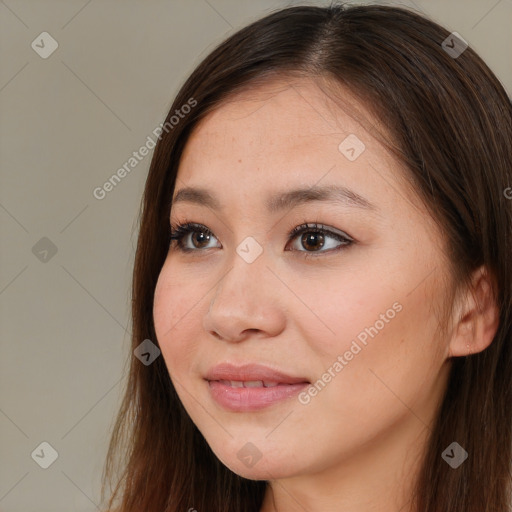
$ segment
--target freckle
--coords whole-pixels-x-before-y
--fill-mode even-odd
[[[237,161],[240,163],[243,161],[240,159]]]

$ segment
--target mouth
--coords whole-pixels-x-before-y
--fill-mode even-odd
[[[250,364],[239,366],[223,363],[212,368],[204,379],[208,387],[209,392],[214,401],[225,409],[234,412],[252,412],[283,402],[297,394],[306,387],[310,385],[310,381],[302,377],[296,377],[289,375],[284,372],[264,365]]]
[[[206,381],[208,391],[212,399],[224,409],[233,412],[254,412],[272,406],[276,406],[285,402],[293,397],[310,385],[308,382],[303,382],[294,384],[271,382],[269,387],[262,381],[232,381],[220,380],[218,381]]]
[[[264,387],[266,388],[270,388],[278,386],[292,386],[296,384],[294,384],[285,382],[269,381],[256,380],[250,381],[223,380],[222,380],[215,381],[208,381],[211,382],[218,382],[224,385],[229,386],[233,388],[260,388]],[[303,384],[308,384],[310,383],[304,380]]]
[[[204,378],[209,381],[213,381],[222,382],[233,387],[273,387],[281,385],[288,385],[305,383],[309,383],[308,378],[292,376],[281,370],[268,366],[262,364],[248,363],[241,365],[236,365],[225,362],[212,367],[207,373]]]

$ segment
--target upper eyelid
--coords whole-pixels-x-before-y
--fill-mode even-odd
[[[345,232],[325,225],[317,222],[303,222],[287,232],[290,235],[306,229],[331,232],[332,234],[339,235],[352,239],[352,237]],[[169,224],[172,232],[182,229],[192,232],[195,229],[201,229],[216,236],[211,228],[201,223],[191,222],[186,221],[182,223],[178,222]]]
[[[325,232],[334,235],[334,237],[341,237],[351,241],[355,242],[355,239],[345,232],[345,231],[330,227],[318,222],[306,222],[306,221],[299,225],[298,225],[289,232],[289,236],[293,235],[294,237],[303,232],[308,230],[313,231]]]

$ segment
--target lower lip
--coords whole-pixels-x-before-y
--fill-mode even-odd
[[[246,412],[259,410],[296,395],[302,390],[307,387],[310,383],[304,383],[285,385],[279,385],[271,387],[261,387],[235,388],[217,381],[207,381],[211,395],[215,401],[225,408],[237,412]]]

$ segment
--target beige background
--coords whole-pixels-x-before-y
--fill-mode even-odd
[[[302,2],[214,0],[139,0],[6,0],[0,1],[1,66],[0,71],[0,160],[1,164],[0,209],[1,240],[0,267],[0,440],[0,512],[93,512],[99,502],[99,487],[109,430],[121,396],[124,361],[129,357],[129,289],[136,237],[135,221],[151,156],[146,156],[102,201],[92,194],[137,150],[163,119],[180,84],[212,47],[238,28],[275,8]],[[451,30],[459,32],[493,69],[510,94],[512,90],[511,30],[512,0],[415,0],[401,3],[419,9]],[[58,452],[58,457],[48,469],[42,469],[30,455],[45,440]],[[58,42],[58,49],[46,59],[41,58],[30,45],[45,30]],[[45,236],[58,251],[34,254],[32,248]],[[43,252],[47,240],[35,247]]]

